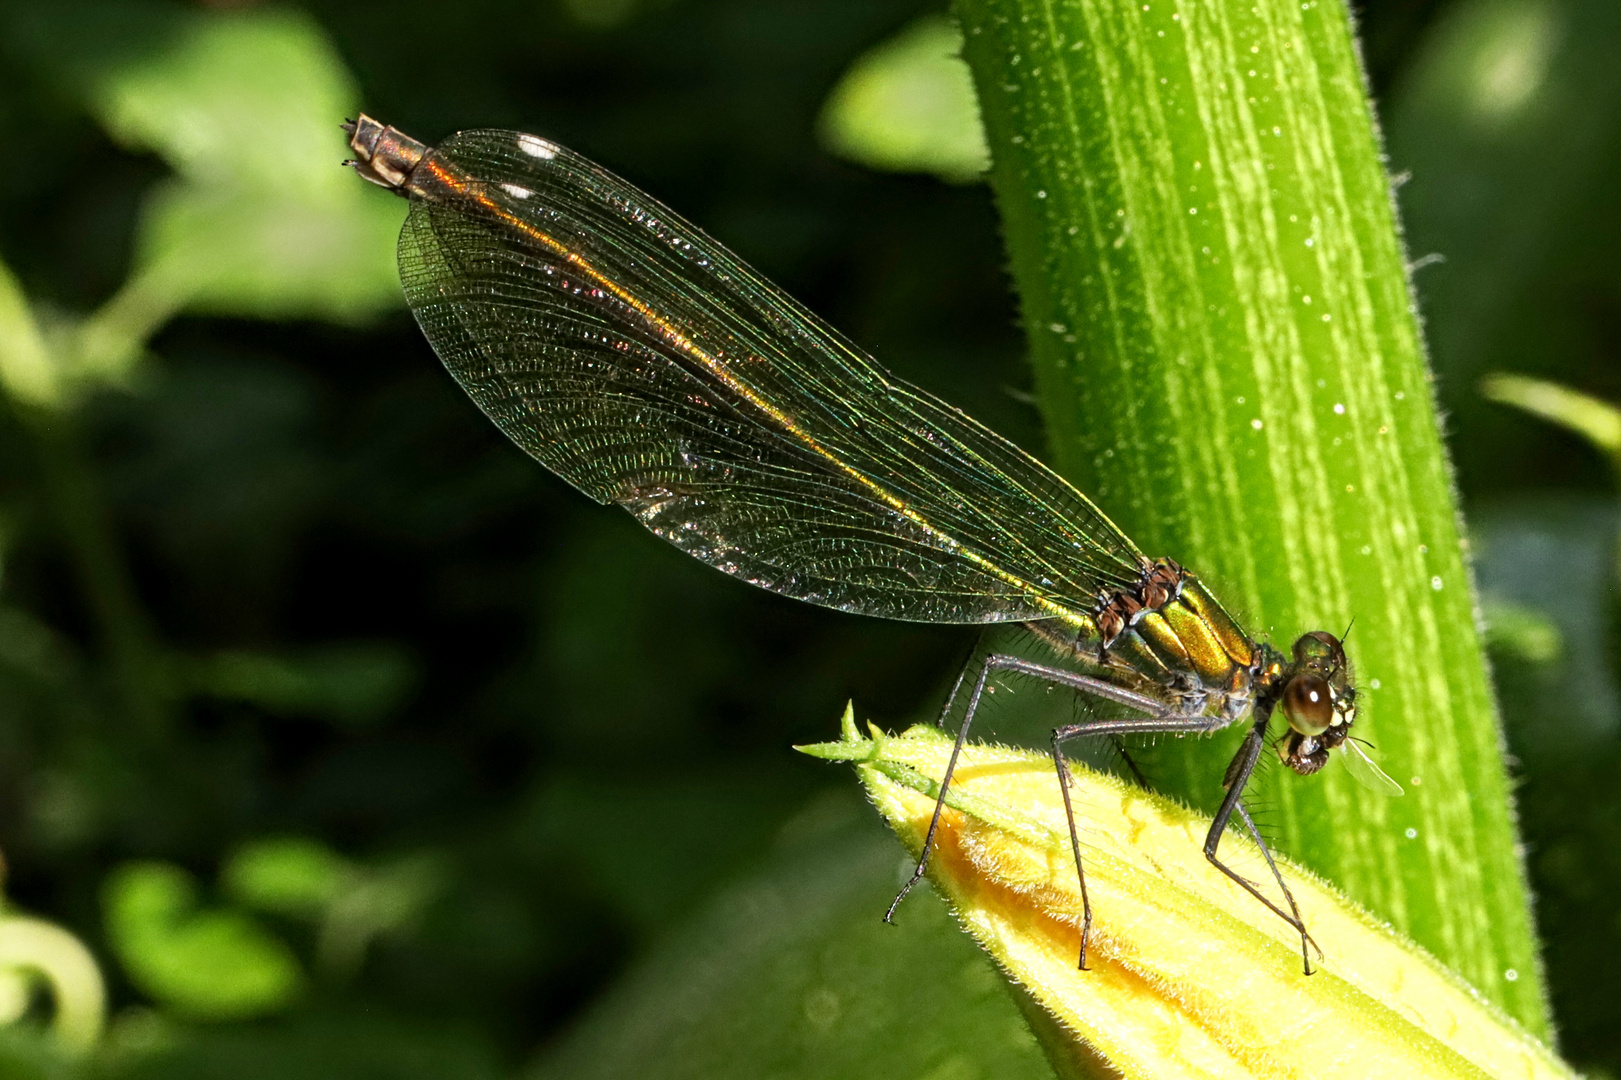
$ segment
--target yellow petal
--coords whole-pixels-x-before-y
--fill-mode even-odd
[[[1355,1078],[1574,1077],[1554,1055],[1482,1001],[1456,975],[1308,872],[1280,859],[1279,866],[1323,955],[1314,975],[1302,974],[1299,935],[1210,865],[1201,850],[1209,819],[1107,775],[1076,768],[1072,796],[1095,919],[1085,972],[1077,970],[1082,909],[1060,791],[1048,756],[975,744],[962,751],[929,872],[965,927],[1031,997],[1069,1032],[1129,1077]],[[952,744],[935,728],[918,726],[900,737],[862,737],[847,712],[843,741],[803,749],[818,756],[855,761],[873,803],[914,853],[920,849]],[[1258,848],[1230,830],[1222,845],[1223,860],[1260,884],[1270,880]]]

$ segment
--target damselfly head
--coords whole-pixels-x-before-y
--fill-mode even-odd
[[[1290,728],[1278,744],[1279,757],[1298,774],[1309,775],[1321,770],[1328,763],[1330,752],[1345,743],[1356,715],[1356,697],[1349,664],[1339,637],[1318,630],[1298,638],[1293,649],[1294,658],[1278,703]]]

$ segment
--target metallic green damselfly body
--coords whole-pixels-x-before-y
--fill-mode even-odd
[[[1169,558],[1149,559],[1087,498],[1047,467],[937,397],[891,376],[852,343],[661,203],[578,155],[539,137],[500,129],[463,132],[432,148],[364,116],[347,126],[359,175],[410,199],[398,254],[408,305],[441,360],[478,405],[522,449],[597,502],[623,506],[653,533],[728,574],[787,596],[867,616],[940,623],[1022,623],[1052,650],[1052,664],[994,653],[965,668],[951,699],[968,694],[956,740],[960,752],[990,677],[1011,674],[1072,688],[1127,714],[1067,725],[1052,731],[1053,760],[1067,801],[1070,771],[1062,746],[1080,737],[1209,733],[1246,720],[1251,729],[1226,772],[1226,794],[1203,847],[1211,863],[1299,931],[1307,974],[1312,943],[1286,884],[1272,867],[1284,903],[1278,904],[1219,860],[1220,839],[1235,814],[1273,862],[1241,799],[1263,751],[1274,711],[1287,722],[1275,744],[1280,760],[1303,776],[1319,771],[1337,747],[1364,783],[1400,793],[1348,737],[1357,712],[1351,669],[1340,638],[1321,630],[1300,636],[1288,656],[1249,636],[1196,576]],[[916,872],[894,904],[923,876],[957,758],[954,752]],[[1084,969],[1093,909],[1084,899],[1080,963]],[[1085,899],[1080,843],[1072,819],[1070,839]]]

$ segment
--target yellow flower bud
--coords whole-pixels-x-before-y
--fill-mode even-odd
[[[1075,1060],[1078,1042],[1130,1077],[1276,1077],[1345,1078],[1574,1077],[1553,1054],[1484,1002],[1458,976],[1304,869],[1278,860],[1323,959],[1311,977],[1301,973],[1299,935],[1210,865],[1201,850],[1210,819],[1108,775],[1076,767],[1072,795],[1095,918],[1085,971],[1077,970],[1082,906],[1057,779],[1047,755],[1001,747],[968,745],[959,761],[930,862],[930,876],[961,922],[1024,992],[1059,1023],[1034,1025],[1052,1057]],[[854,761],[872,802],[915,855],[921,849],[952,742],[934,727],[918,726],[898,737],[862,737],[847,711],[842,741],[802,749],[819,757]],[[1224,860],[1270,885],[1259,849],[1235,832],[1223,841]]]

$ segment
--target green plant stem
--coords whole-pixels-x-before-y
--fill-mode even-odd
[[[102,498],[92,465],[85,458],[74,416],[21,409],[35,440],[44,481],[61,535],[75,566],[109,661],[123,708],[135,734],[147,738],[160,735],[164,726],[166,710],[156,638],[139,601]]]
[[[1254,630],[1286,646],[1302,630],[1355,628],[1350,644],[1364,695],[1359,727],[1409,793],[1391,801],[1361,791],[1338,766],[1304,779],[1273,765],[1252,789],[1269,832],[1291,853],[1436,954],[1538,1035],[1550,1033],[1493,699],[1486,673],[1451,485],[1388,188],[1346,9],[1335,0],[957,0],[994,160],[991,180],[1002,214],[1055,462],[1153,555],[1170,555],[1202,574]],[[1209,809],[1218,795],[1228,744],[1168,746],[1152,775],[1161,786]]]
[[[161,731],[165,709],[155,636],[141,606],[99,490],[92,464],[86,458],[73,409],[75,398],[64,390],[62,372],[69,367],[51,352],[14,274],[0,261],[0,387],[37,448],[44,487],[109,658],[126,715],[137,733],[150,736]],[[92,327],[124,327],[137,338],[104,329],[98,336],[81,332],[81,340],[97,336],[110,355],[131,356],[157,324],[107,312],[108,308],[126,312],[138,306],[117,298],[88,321]],[[131,295],[127,287],[118,297]]]

